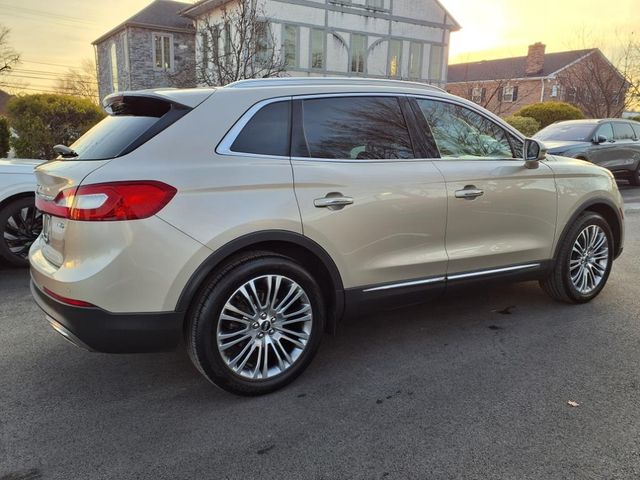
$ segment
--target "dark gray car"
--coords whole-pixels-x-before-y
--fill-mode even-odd
[[[549,149],[549,153],[586,160],[609,169],[618,177],[628,179],[633,185],[640,186],[640,122],[620,119],[602,119],[600,120],[582,120],[558,122],[547,127],[536,134],[534,138],[543,141]]]

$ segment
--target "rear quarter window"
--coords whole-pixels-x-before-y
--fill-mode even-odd
[[[263,107],[251,118],[231,145],[230,150],[237,153],[244,153],[274,156],[289,156],[290,142],[291,102],[287,100],[272,103]]]

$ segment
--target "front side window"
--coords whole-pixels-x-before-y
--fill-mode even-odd
[[[351,34],[351,60],[350,71],[353,72],[364,73],[364,63],[366,48],[366,36],[357,34]]]
[[[597,139],[600,135],[604,137],[608,140],[613,140],[614,138],[614,134],[612,126],[610,123],[605,123],[600,126],[596,132],[595,136]]]
[[[235,152],[275,156],[289,156],[290,142],[290,101],[281,101],[269,104],[260,109],[249,121],[236,138],[231,146],[231,151]]]
[[[283,56],[286,65],[290,67],[296,67],[298,63],[298,27],[291,25],[284,25],[283,38]]]
[[[388,73],[390,77],[399,77],[401,73],[401,66],[402,44],[402,40],[389,40],[389,58]]]
[[[369,160],[413,158],[413,149],[403,114],[397,98],[393,97],[335,97],[303,100],[302,105],[302,142],[295,141],[291,156],[334,159]]]
[[[614,123],[614,138],[617,140],[634,140],[636,139],[634,131],[630,125],[626,123]]]
[[[154,54],[154,65],[156,69],[169,70],[173,68],[172,44],[171,36],[167,35],[153,34]]]
[[[421,68],[422,44],[414,42],[411,42],[410,46],[409,57],[409,77],[416,79],[420,78]]]
[[[325,47],[325,34],[324,30],[316,29],[311,29],[311,35],[310,39],[311,45],[311,68],[316,69],[324,69]]]
[[[417,99],[418,105],[431,129],[432,134],[442,158],[468,159],[481,158],[516,158],[516,153],[512,147],[506,131],[492,121],[469,109],[458,105],[434,100]]]

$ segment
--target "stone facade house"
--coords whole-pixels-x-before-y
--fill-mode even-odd
[[[292,76],[364,76],[378,78],[394,78],[426,82],[443,86],[446,82],[450,33],[461,28],[438,0],[259,0],[262,18],[258,20],[265,25],[271,47],[279,50],[286,66],[284,74]],[[230,38],[228,22],[224,25],[222,9],[233,3],[219,0],[202,0],[181,11],[183,15],[194,20],[198,36],[207,35],[210,30],[202,25],[215,25],[220,34],[214,45],[220,52],[224,52],[225,42]],[[213,56],[202,47],[212,43],[205,38],[196,40],[196,64],[214,68],[207,61]]]
[[[540,101],[561,101],[573,104],[579,108],[590,118],[619,117],[624,108],[624,101],[627,89],[627,84],[623,76],[607,59],[599,49],[578,50],[555,53],[545,53],[546,46],[540,42],[530,46],[527,56],[459,64],[449,66],[447,90],[454,94],[471,100],[501,116],[511,115],[523,107]]]
[[[100,99],[116,91],[176,86],[192,86],[195,82],[195,29],[192,20],[177,13],[191,4],[167,0],[156,0],[133,16],[109,31],[93,42],[95,50]]]

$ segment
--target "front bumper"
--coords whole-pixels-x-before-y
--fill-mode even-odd
[[[137,353],[174,350],[179,342],[185,313],[179,312],[136,313],[111,313],[96,307],[92,308],[73,306],[62,303],[43,292],[32,280],[31,285],[31,292],[37,304],[45,313],[52,327],[72,343],[89,350],[108,353]]]

